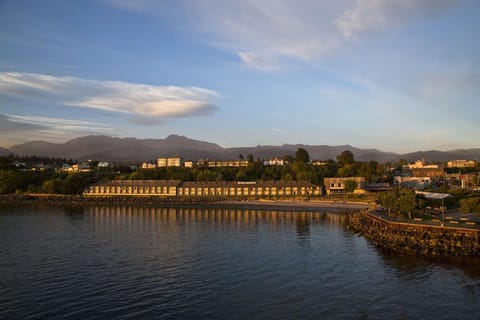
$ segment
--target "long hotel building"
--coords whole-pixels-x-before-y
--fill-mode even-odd
[[[306,196],[314,196],[323,194],[321,188],[307,181],[276,181],[272,180],[264,181],[223,181],[201,182],[186,182],[178,180],[114,180],[104,183],[96,184],[87,188],[84,193],[85,196],[161,196],[168,197],[177,196],[181,197],[186,196],[211,196],[234,197],[283,197]]]

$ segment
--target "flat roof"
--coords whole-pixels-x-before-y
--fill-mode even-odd
[[[415,191],[416,194],[420,194],[425,196],[428,199],[446,199],[444,198],[452,197],[452,195],[445,193],[424,192],[422,191]]]

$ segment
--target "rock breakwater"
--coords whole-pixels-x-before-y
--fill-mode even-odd
[[[348,216],[347,222],[347,227],[355,233],[363,236],[378,246],[384,248],[394,251],[416,253],[427,256],[480,256],[480,244],[479,242],[480,230],[474,229],[452,227],[436,226],[389,221],[373,213],[363,211],[359,213],[353,213]]]

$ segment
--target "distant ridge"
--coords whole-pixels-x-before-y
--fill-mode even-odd
[[[0,154],[32,155],[85,160],[91,159],[124,162],[153,160],[162,156],[180,156],[190,160],[207,159],[237,159],[241,153],[245,157],[250,153],[256,158],[264,159],[289,155],[293,155],[298,148],[304,148],[309,152],[311,159],[333,159],[344,150],[350,150],[354,155],[356,160],[363,161],[369,161],[373,160],[382,163],[395,160],[404,159],[410,162],[420,159],[428,161],[446,161],[456,159],[480,159],[480,148],[474,149],[463,149],[448,151],[421,151],[404,154],[399,154],[372,149],[362,149],[347,145],[334,146],[322,145],[285,144],[281,146],[267,146],[224,148],[214,143],[191,139],[187,137],[176,135],[170,135],[164,139],[153,139],[119,138],[102,135],[92,135],[74,139],[63,143],[53,143],[42,141],[33,141],[11,147],[10,149],[0,148]]]
[[[0,156],[7,156],[11,154],[12,152],[8,149],[1,147],[0,148]]]

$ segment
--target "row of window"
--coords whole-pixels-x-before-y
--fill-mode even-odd
[[[275,187],[257,188],[249,188],[245,187],[233,188],[200,188],[202,187],[196,188],[181,187],[177,188],[173,187],[103,187],[96,186],[89,188],[89,191],[85,194],[149,194],[188,195],[222,195],[226,196],[243,195],[304,195],[319,194],[319,189],[303,187],[291,187],[279,188]]]

